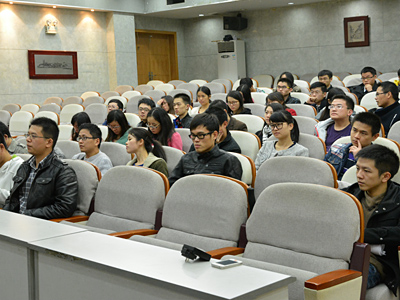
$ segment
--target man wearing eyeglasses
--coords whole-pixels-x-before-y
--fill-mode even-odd
[[[53,150],[58,138],[59,132],[57,124],[53,120],[43,117],[32,120],[26,139],[28,151],[32,156],[29,160],[25,161],[18,170],[16,176],[13,178],[14,184],[10,192],[10,196],[6,199],[4,210],[10,211],[44,219],[50,219],[68,217],[72,215],[77,206],[78,186],[76,175],[74,171],[64,162],[60,160]]]
[[[370,92],[376,91],[378,86],[377,87],[376,78],[377,78],[376,71],[373,67],[364,67],[361,71],[361,75],[362,83],[359,85],[350,88],[350,91],[355,94],[358,98],[359,102],[360,102],[364,95]]]
[[[385,131],[386,136],[392,126],[392,125],[400,120],[400,105],[398,101],[399,97],[397,86],[391,82],[387,81],[378,84],[378,86],[375,99],[379,108],[377,109],[371,109],[370,112],[372,112],[379,116]]]
[[[155,104],[153,100],[148,98],[144,98],[140,100],[139,99],[138,106],[139,116],[141,120],[138,124],[137,127],[146,127],[147,125],[147,117],[148,113],[151,109],[155,107]]]
[[[217,117],[214,115],[206,113],[195,115],[190,125],[190,137],[193,142],[195,150],[186,154],[182,157],[169,178],[169,182],[171,186],[180,178],[186,176],[196,174],[216,174],[230,177],[241,180],[242,174],[242,168],[238,159],[234,156],[218,148],[216,142],[219,132],[219,123]]]
[[[91,163],[98,167],[102,175],[103,176],[109,169],[113,167],[112,163],[109,157],[99,149],[102,139],[101,131],[97,125],[89,123],[83,123],[79,128],[79,134],[77,138],[79,145],[80,149],[82,152],[73,156],[72,159],[78,159],[86,161]]]
[[[292,97],[290,93],[293,91],[293,83],[290,79],[286,78],[280,78],[278,81],[276,89],[277,89],[277,92],[281,93],[285,101],[284,103],[287,104],[301,104],[300,100],[298,98]]]

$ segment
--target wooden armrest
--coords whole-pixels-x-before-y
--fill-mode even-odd
[[[146,236],[150,235],[157,234],[158,230],[146,229],[141,229],[137,230],[132,230],[120,232],[112,233],[108,235],[117,237],[122,238],[123,238],[127,239],[134,235],[139,235]]]
[[[236,255],[240,254],[244,252],[244,248],[234,247],[225,247],[223,248],[217,249],[209,251],[206,253],[210,254],[212,258],[219,259],[226,255]]]
[[[71,216],[73,217],[64,218],[52,219],[49,221],[57,222],[66,221],[75,223],[79,222],[86,221],[89,219],[89,216]]]
[[[305,282],[305,287],[314,290],[321,290],[352,280],[361,276],[361,272],[351,270],[347,270],[341,269],[343,270],[337,270],[320,275],[310,279]]]

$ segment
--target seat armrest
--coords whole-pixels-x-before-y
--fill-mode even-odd
[[[369,269],[370,251],[370,245],[366,243],[355,242],[353,246],[353,252],[351,256],[351,260],[350,262],[349,269],[361,272],[363,277],[362,282],[361,295],[360,300],[365,300],[366,291],[367,287],[367,282]]]
[[[328,288],[342,283],[362,276],[361,272],[350,270],[340,269],[342,270],[337,270],[320,275],[310,279],[305,282],[305,287],[311,289],[316,290],[320,290]]]
[[[226,255],[236,255],[240,254],[244,252],[244,248],[234,247],[225,247],[223,248],[217,249],[209,251],[206,253],[210,254],[212,258],[219,259]]]
[[[120,238],[124,238],[127,239],[134,235],[140,235],[145,236],[157,234],[158,230],[146,229],[140,229],[136,230],[132,230],[120,232],[112,233],[108,235],[118,237]]]
[[[89,218],[89,216],[71,216],[73,217],[63,218],[52,219],[49,221],[57,222],[66,221],[74,223],[85,221],[87,221]]]

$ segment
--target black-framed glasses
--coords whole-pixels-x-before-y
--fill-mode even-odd
[[[150,111],[150,109],[141,107],[138,108],[139,111],[148,112]]]
[[[97,137],[89,137],[85,136],[81,137],[83,136],[78,136],[77,139],[78,142],[82,140],[83,141],[85,141],[89,139],[97,139]]]
[[[25,133],[27,134],[24,134],[25,138],[28,139],[26,138],[36,139],[38,138],[49,139],[49,138],[41,136],[38,136],[34,134]]]
[[[147,124],[146,126],[151,129],[155,129],[159,127],[160,125],[161,124],[155,125],[149,125]]]
[[[204,139],[207,135],[210,135],[214,132],[209,132],[207,133],[200,133],[196,135],[192,133],[188,135],[190,136],[189,137],[193,140],[195,140],[197,138],[200,140]]]
[[[283,128],[283,124],[285,123],[281,122],[279,123],[270,123],[269,125],[271,129],[271,130],[278,129],[276,130],[281,130]]]
[[[383,93],[376,92],[376,96],[383,95],[383,94],[387,94],[389,92],[381,92]]]

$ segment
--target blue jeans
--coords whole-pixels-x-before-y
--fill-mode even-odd
[[[369,264],[369,271],[368,276],[367,289],[373,288],[381,282],[381,277],[375,266],[371,264]]]

